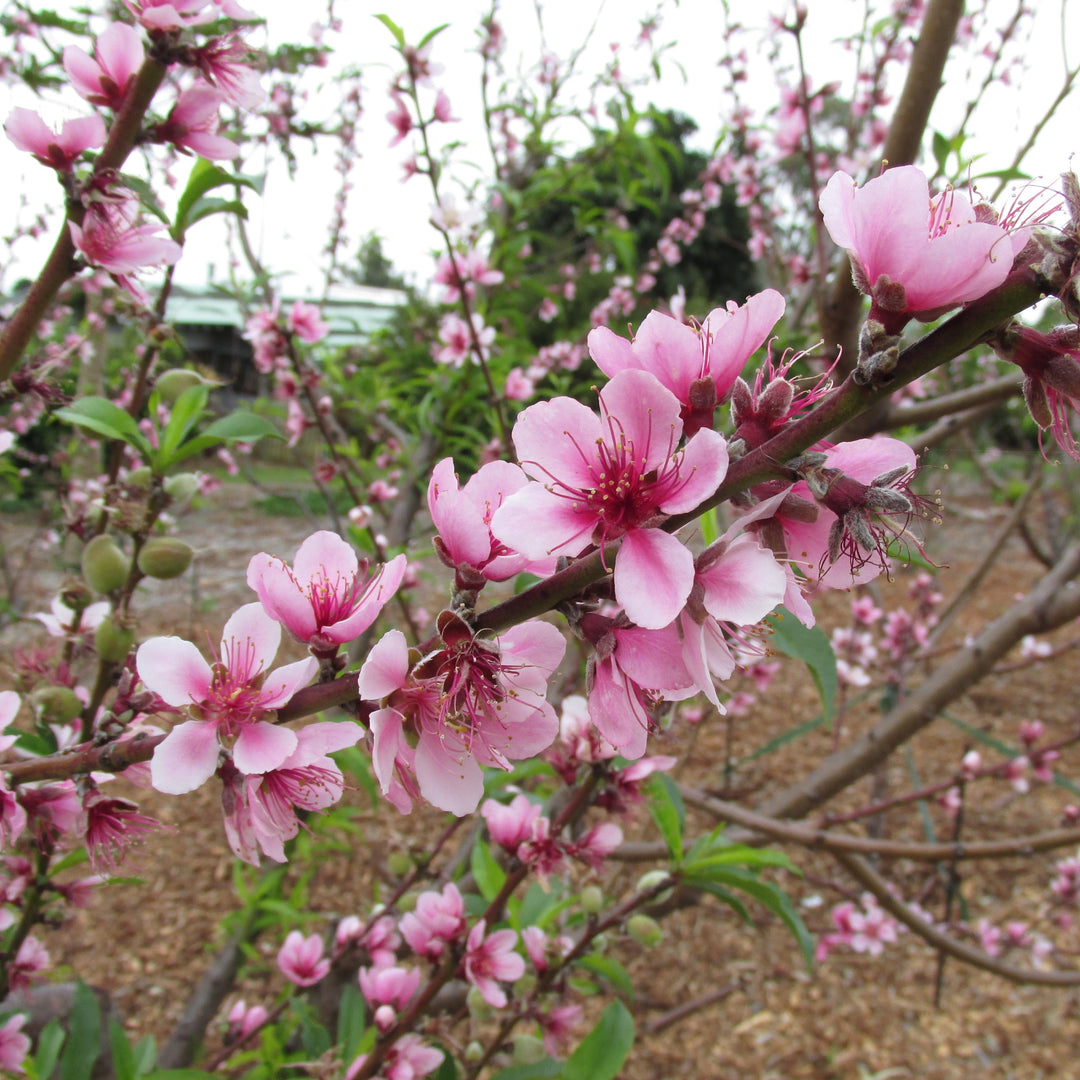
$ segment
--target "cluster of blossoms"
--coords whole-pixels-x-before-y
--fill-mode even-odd
[[[181,252],[180,244],[160,234],[160,226],[139,224],[139,203],[134,193],[118,181],[114,169],[96,170],[80,181],[74,168],[86,152],[109,146],[114,126],[146,65],[161,63],[192,69],[197,80],[180,90],[167,116],[139,132],[144,141],[166,143],[178,151],[217,160],[237,157],[238,145],[218,133],[220,106],[228,104],[248,111],[259,104],[263,96],[257,73],[249,62],[249,50],[238,33],[231,32],[194,46],[181,38],[193,28],[223,18],[246,21],[258,18],[233,0],[206,0],[179,5],[130,0],[125,5],[150,41],[149,51],[137,26],[115,21],[95,38],[93,57],[78,46],[68,46],[63,52],[63,66],[73,89],[91,105],[114,115],[108,126],[100,113],[66,120],[59,131],[52,131],[35,111],[16,107],[4,125],[11,142],[54,170],[77,197],[80,211],[68,221],[73,246],[89,265],[104,269],[141,304],[148,299],[135,276],[141,268],[175,263]]]

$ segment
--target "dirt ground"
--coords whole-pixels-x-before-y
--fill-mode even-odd
[[[665,920],[666,941],[653,951],[625,942],[615,953],[629,966],[640,992],[631,1006],[640,1036],[623,1079],[752,1077],[798,1080],[945,1080],[967,1077],[1019,1080],[1080,1077],[1080,997],[1076,990],[1019,987],[951,960],[945,967],[941,1008],[932,1004],[938,959],[927,944],[907,933],[879,959],[838,951],[807,976],[787,931],[759,910],[754,928],[743,926],[728,909],[707,900]],[[237,905],[215,789],[210,786],[177,800],[139,791],[140,806],[176,828],[138,855],[130,869],[144,884],[114,884],[101,891],[94,904],[48,935],[46,945],[64,969],[110,989],[132,1035],[164,1038],[184,1005],[187,991],[220,946],[219,921]],[[216,640],[224,615],[252,597],[237,570],[259,549],[290,556],[313,526],[301,518],[269,518],[252,505],[253,491],[232,486],[192,513],[184,531],[199,549],[196,571],[180,585],[165,582],[147,597],[142,609],[152,613],[140,632],[208,633]],[[429,809],[402,818],[386,806],[376,815],[363,791],[351,791],[355,831],[342,854],[319,861],[308,887],[314,930],[336,917],[367,911],[378,883],[387,881],[386,852],[401,844],[423,851],[445,819]],[[1052,739],[1076,731],[1076,652],[1054,665],[1037,665],[985,679],[951,714],[1013,745],[1019,720],[1040,718]],[[963,869],[970,918],[1025,919],[1043,902],[1053,860],[1066,852]],[[976,785],[966,810],[965,839],[1000,837],[1055,827],[1070,795],[1050,784],[1021,799],[1004,782]],[[730,725],[731,753],[742,759],[819,708],[815,692],[800,666],[788,662],[773,691]],[[717,717],[695,728],[683,723],[652,743],[649,752],[678,754],[680,781],[721,792],[728,727]],[[731,783],[748,806],[804,773],[830,751],[832,736],[821,729],[736,769]],[[971,510],[952,515],[930,553],[951,566],[939,579],[947,596],[964,580],[1005,512]],[[826,855],[791,851],[805,878],[784,878],[813,931],[827,931],[829,908],[855,890]],[[951,635],[954,641],[995,615],[1038,577],[1038,566],[1015,540]],[[913,743],[913,759],[924,782],[949,777],[970,741],[955,725],[941,719]],[[240,989],[251,1004],[280,986],[271,968],[282,935],[270,931],[257,942],[257,959]],[[926,890],[937,871],[905,863],[891,871],[905,898],[923,895],[931,912],[943,910],[941,886]],[[24,610],[45,605],[58,577],[35,556],[22,572]],[[883,821],[884,836],[924,839],[917,811],[891,811]],[[879,715],[872,700],[850,708],[845,730],[862,731]],[[908,765],[900,753],[885,777],[892,793],[910,788]],[[0,657],[37,634],[22,624],[0,633]],[[626,839],[656,839],[645,814],[625,822]],[[836,801],[836,808],[865,804],[870,790],[866,782]],[[631,885],[647,866],[623,867],[608,894]],[[671,1011],[727,990],[722,999],[674,1020]],[[846,620],[847,596],[836,595],[828,606],[833,621]],[[906,593],[909,576],[882,586],[884,597]],[[945,816],[934,806],[928,810],[940,837],[948,834]],[[32,522],[16,522],[20,540],[30,537]],[[711,824],[691,810],[694,826]]]

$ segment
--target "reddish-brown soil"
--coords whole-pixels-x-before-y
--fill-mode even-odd
[[[622,1075],[625,1079],[745,1077],[828,1080],[991,1078],[1023,1080],[1080,1076],[1078,991],[1014,985],[950,960],[945,967],[940,1009],[933,1002],[938,957],[926,943],[907,933],[880,958],[837,952],[807,976],[786,930],[759,910],[755,927],[746,927],[727,909],[709,900],[668,916],[664,945],[648,951],[630,942],[614,946],[633,974],[639,994],[631,1004],[640,1039]],[[142,851],[129,870],[142,884],[114,884],[98,892],[93,905],[47,936],[47,946],[62,969],[110,990],[132,1034],[165,1037],[222,939],[220,920],[238,906],[214,785],[202,790],[178,800],[138,791],[141,807],[176,828]],[[218,633],[225,614],[251,598],[242,577],[249,555],[265,548],[289,556],[312,527],[302,519],[269,519],[251,506],[249,490],[232,488],[189,518],[199,552],[196,578],[148,593],[141,632]],[[345,798],[357,810],[340,855],[320,858],[306,887],[315,930],[337,916],[365,912],[388,879],[386,853],[402,845],[422,852],[443,826],[444,816],[425,809],[403,818],[387,806],[373,812],[366,793],[352,790]],[[1017,724],[1026,717],[1042,719],[1052,739],[1077,729],[1075,653],[1056,662],[987,677],[951,714],[1014,745]],[[1028,919],[1044,907],[1052,865],[1064,852],[988,865],[963,864],[964,890],[972,919]],[[965,839],[1007,836],[1056,827],[1069,793],[1047,784],[1020,798],[1003,781],[974,786],[966,810]],[[731,753],[737,761],[819,709],[814,689],[799,666],[788,662],[771,692],[730,726]],[[832,737],[820,729],[736,770],[730,781],[747,806],[803,774],[831,750]],[[679,780],[720,792],[729,733],[721,717],[693,729],[680,723],[651,750],[680,755]],[[1040,572],[1019,541],[1013,542],[951,634],[954,642],[1003,610]],[[939,579],[947,596],[961,584],[1002,517],[994,511],[954,516],[945,533],[949,550],[932,543],[930,553],[952,565]],[[791,851],[806,878],[783,881],[798,899],[821,897],[822,905],[802,908],[812,930],[828,930],[828,909],[854,889],[827,855]],[[914,741],[913,759],[925,783],[953,775],[968,738],[943,718]],[[270,929],[260,939],[240,989],[249,1002],[266,999],[279,987],[272,960],[282,934]],[[942,888],[925,889],[937,871],[911,863],[888,868],[905,898],[920,895],[935,914],[943,908]],[[21,578],[24,611],[45,605],[58,577],[35,558]],[[925,839],[916,810],[891,811],[880,824],[890,838]],[[880,780],[893,793],[911,788],[908,764],[900,753]],[[872,698],[847,711],[845,734],[864,730],[878,715]],[[26,623],[0,633],[4,654],[37,635]],[[606,891],[615,897],[646,869],[634,864],[620,869]],[[730,994],[676,1021],[667,1014],[726,988]],[[627,839],[656,839],[645,815],[626,822]],[[909,578],[902,574],[880,589],[886,605],[905,595]],[[855,807],[869,798],[869,779],[836,801],[836,807]],[[846,618],[847,596],[833,596],[825,607],[833,620]],[[940,836],[948,836],[947,818],[933,805],[928,811]],[[712,824],[691,810],[694,829]],[[1064,772],[1077,760],[1066,752]]]

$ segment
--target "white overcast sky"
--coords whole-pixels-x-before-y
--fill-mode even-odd
[[[364,68],[364,115],[359,136],[361,157],[353,177],[349,232],[354,241],[372,229],[384,236],[384,249],[397,266],[421,282],[429,275],[435,238],[426,224],[432,199],[423,177],[400,183],[402,164],[408,155],[406,142],[391,150],[387,89],[398,64],[389,32],[374,19],[374,12],[388,11],[414,41],[447,18],[453,22],[436,40],[432,58],[446,66],[439,78],[463,122],[441,129],[469,145],[461,158],[488,165],[479,121],[479,72],[476,26],[491,4],[477,0],[400,0],[392,5],[368,0],[337,0],[336,12],[345,22],[344,34],[329,39],[342,60]],[[336,184],[330,152],[305,162],[293,182],[280,164],[270,172],[265,198],[251,204],[250,233],[261,256],[270,268],[288,267],[296,276],[282,287],[292,292],[318,288],[320,259]],[[1080,40],[1075,10],[1070,25],[1063,24],[1060,3],[1040,0],[1028,52],[1030,68],[1021,93],[1014,87],[995,87],[981,109],[985,118],[970,146],[971,154],[985,154],[980,167],[1003,168],[1059,88],[1063,72],[1062,41]],[[658,41],[677,43],[669,55],[685,69],[685,79],[670,61],[650,97],[660,106],[675,107],[694,116],[709,143],[716,134],[716,106],[723,82],[716,65],[722,49],[718,0],[684,0],[676,6],[666,4]],[[545,44],[561,57],[581,44],[589,27],[596,23],[582,70],[597,71],[608,61],[611,42],[622,41],[628,56],[640,19],[657,8],[656,0],[543,0]],[[853,32],[862,5],[849,0],[810,4],[809,66],[820,82],[832,78],[831,56],[841,65],[844,54],[831,51],[833,34]],[[304,41],[323,5],[292,0],[248,0],[247,6],[266,14],[267,26],[252,33],[253,44]],[[1028,169],[1050,179],[1068,166],[1075,144],[1077,105],[1072,99],[1043,134]],[[503,0],[499,15],[509,37],[508,66],[533,64],[542,49],[533,0]],[[0,158],[6,177],[0,232],[7,234],[14,214],[16,185],[47,198],[55,191],[45,169],[4,144]],[[192,231],[177,279],[192,284],[206,282],[210,263],[219,277],[226,272],[222,231],[208,222]],[[732,0],[732,7],[747,26],[763,25],[768,9],[784,11],[784,5]],[[34,274],[46,252],[27,243],[18,248],[17,275]],[[52,101],[52,117],[85,113],[84,104],[73,94]],[[761,94],[764,109],[776,95],[764,57],[760,58],[761,82],[750,93]],[[946,131],[964,102],[946,98],[934,119]],[[34,107],[33,99],[0,91],[0,114],[6,115],[13,103]],[[264,164],[257,155],[245,162],[246,171],[259,172]],[[851,11],[853,25],[837,26],[837,13]],[[990,0],[1011,15],[1013,0]],[[66,0],[57,0],[57,11],[76,6]],[[3,283],[10,287],[15,277],[7,272]]]

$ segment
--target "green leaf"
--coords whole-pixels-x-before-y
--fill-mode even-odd
[[[40,1034],[34,1059],[34,1066],[37,1076],[43,1078],[51,1077],[55,1068],[61,1049],[66,1038],[66,1034],[58,1020],[53,1019],[47,1024]]]
[[[95,396],[76,399],[69,406],[58,409],[52,414],[57,418],[91,431],[110,439],[124,442],[136,449],[144,460],[149,462],[154,456],[153,447],[139,429],[135,420],[123,409],[106,399]]]
[[[715,867],[740,866],[752,867],[763,866],[778,866],[793,872],[798,872],[786,854],[768,849],[757,849],[742,845],[733,845],[722,850],[710,852],[692,860],[688,859],[681,868],[688,874],[708,876],[708,871]]]
[[[622,1001],[614,1001],[606,1008],[595,1028],[581,1043],[566,1062],[562,1074],[563,1080],[613,1080],[623,1065],[633,1045],[635,1032],[633,1018]]]
[[[819,627],[807,628],[792,614],[782,607],[765,619],[772,632],[769,643],[772,648],[806,664],[817,686],[822,702],[825,722],[831,725],[835,698],[838,685],[836,658],[828,637]]]
[[[72,1011],[69,1020],[69,1034],[60,1063],[59,1080],[88,1080],[101,1051],[101,1019],[99,1003],[93,991],[81,981],[76,984]]]
[[[152,1070],[157,1056],[157,1046],[153,1035],[147,1035],[134,1046],[134,1054],[136,1074],[140,1078]]]
[[[246,221],[248,217],[248,209],[242,201],[235,199],[225,199],[218,197],[201,197],[192,206],[185,224],[185,230],[200,221],[215,214],[222,213],[232,214]]]
[[[221,186],[243,186],[257,191],[257,184],[246,177],[230,173],[205,159],[197,158],[193,166],[184,190],[178,201],[176,217],[172,232],[175,239],[182,239],[185,231],[197,218],[192,216],[195,206],[207,192]]]
[[[770,883],[758,880],[751,872],[730,868],[724,871],[713,870],[708,877],[722,885],[727,885],[748,895],[781,919],[793,934],[801,950],[808,972],[812,969],[815,946],[814,941],[789,896],[780,888]]]
[[[946,171],[948,155],[950,151],[950,147],[948,139],[939,131],[934,131],[932,138],[932,151],[938,172],[944,174]]]
[[[771,753],[792,741],[816,729],[825,723],[825,717],[820,715],[812,719],[789,729],[785,732],[771,740],[745,758],[741,759],[740,764],[748,763]]]
[[[702,530],[702,542],[707,547],[715,542],[721,534],[717,508],[713,507],[698,519]]]
[[[449,23],[443,23],[425,34],[417,45],[417,49],[421,49],[436,37],[440,33],[450,25]]]
[[[404,47],[405,43],[405,36],[403,31],[388,15],[382,14],[375,14],[375,17],[392,33],[399,47]]]
[[[170,460],[170,465],[223,443],[232,441],[254,442],[264,437],[283,438],[277,428],[270,420],[248,412],[235,412],[216,421],[210,425],[201,433],[179,447]]]
[[[562,1064],[551,1058],[539,1062],[523,1065],[511,1066],[501,1070],[493,1076],[490,1080],[546,1080],[562,1076]]]
[[[340,999],[337,1028],[337,1043],[341,1049],[341,1061],[349,1063],[357,1056],[366,1025],[366,1011],[365,1002],[356,985],[351,982],[346,984]]]
[[[649,779],[646,786],[649,793],[649,809],[663,837],[674,862],[679,865],[683,857],[683,835],[685,824],[685,806],[676,784],[666,773],[656,772]]]
[[[506,880],[506,875],[495,859],[488,844],[482,839],[478,838],[472,849],[471,858],[471,868],[482,896],[489,903],[496,897]]]
[[[116,1080],[136,1080],[137,1076],[135,1057],[131,1045],[123,1028],[114,1018],[110,1018],[109,1025],[109,1037]]]
[[[579,959],[575,964],[576,967],[590,972],[605,981],[627,998],[632,1000],[634,993],[633,983],[628,973],[621,963],[613,958],[599,953],[594,953]]]
[[[202,415],[208,400],[209,391],[206,385],[200,384],[186,388],[176,400],[171,410],[169,419],[159,439],[159,466],[163,470],[168,466],[175,451]]]
[[[443,1059],[441,1064],[438,1068],[432,1075],[432,1080],[457,1080],[459,1073],[453,1057],[449,1054],[440,1046],[438,1049],[443,1050]]]

